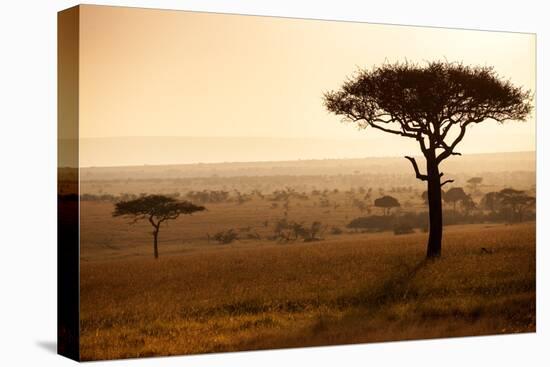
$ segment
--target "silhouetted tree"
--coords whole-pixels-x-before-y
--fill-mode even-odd
[[[142,220],[148,220],[153,227],[153,237],[154,257],[158,260],[158,234],[162,223],[168,220],[173,220],[177,218],[182,214],[192,214],[192,213],[205,210],[204,206],[199,206],[187,201],[179,201],[171,197],[160,195],[144,195],[139,198],[127,201],[121,201],[115,204],[115,210],[112,215],[115,217],[121,216],[130,217],[133,219],[132,223]]]
[[[278,220],[275,224],[274,233],[274,239],[276,239],[280,241],[284,241],[289,242],[292,238],[293,232],[292,223],[287,220],[289,219],[285,218],[283,218]]]
[[[511,210],[512,218],[515,217],[520,222],[524,221],[523,220],[524,213],[526,209],[535,205],[535,198],[526,194],[525,191],[516,190],[511,188],[507,188],[499,191],[499,197],[502,205],[509,208]]]
[[[471,177],[467,182],[471,187],[473,192],[475,193],[477,191],[477,187],[483,180],[483,178],[481,177]]]
[[[439,257],[441,253],[442,225],[442,206],[441,187],[452,180],[440,181],[443,174],[439,168],[440,163],[452,155],[461,155],[455,149],[465,136],[468,126],[492,119],[502,123],[507,120],[525,120],[532,109],[531,93],[499,77],[492,67],[484,66],[466,66],[460,63],[442,62],[430,62],[425,67],[409,63],[386,64],[371,70],[359,70],[355,76],[346,80],[340,90],[325,93],[324,100],[326,108],[335,114],[344,116],[345,120],[354,122],[361,128],[369,127],[391,134],[417,140],[426,162],[427,172],[422,174],[414,157],[404,157],[411,162],[418,179],[427,182],[429,205],[430,230],[427,251],[427,258]]]
[[[481,201],[481,207],[492,212],[493,213],[497,212],[501,204],[500,201],[500,196],[498,192],[487,192],[483,197]]]
[[[476,204],[472,198],[471,195],[468,194],[460,201],[465,215],[468,216],[472,210],[476,209]]]
[[[467,196],[467,195],[463,189],[464,188],[458,187],[453,187],[448,190],[443,196],[443,200],[447,203],[451,203],[453,206],[453,211],[456,211],[456,204],[465,200],[466,200]]]
[[[303,234],[304,242],[308,242],[320,240],[323,232],[326,227],[323,227],[322,223],[318,221],[313,221],[315,222],[312,222],[309,228],[305,228],[305,230]]]
[[[374,205],[377,207],[383,208],[384,212],[384,215],[389,215],[392,208],[399,207],[400,207],[400,204],[397,199],[391,196],[384,196],[380,198],[379,198],[374,201]]]

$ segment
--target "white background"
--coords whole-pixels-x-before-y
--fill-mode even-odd
[[[68,365],[74,363],[55,354],[56,324],[56,11],[78,4],[73,1],[42,0],[38,1],[3,1],[0,6],[0,230],[0,366]],[[310,366],[399,365],[446,366],[548,366],[550,362],[549,287],[549,269],[548,216],[548,180],[543,141],[550,139],[544,124],[544,86],[549,83],[543,59],[550,37],[545,1],[473,1],[465,0],[443,1],[330,1],[228,1],[96,1],[97,4],[120,5],[325,19],[365,21],[369,22],[531,32],[537,32],[538,55],[537,118],[538,159],[537,294],[537,333],[511,336],[461,338],[455,339],[255,352],[103,362],[98,364],[149,366],[268,366],[292,365]]]

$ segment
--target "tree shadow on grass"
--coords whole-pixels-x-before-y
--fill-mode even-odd
[[[246,342],[237,349],[254,349],[303,347],[384,341],[395,340],[388,334],[379,334],[378,330],[387,326],[385,310],[393,304],[404,302],[415,297],[411,285],[418,273],[430,265],[434,261],[428,260],[423,260],[411,266],[406,264],[399,265],[398,270],[385,280],[381,282],[379,286],[366,288],[361,291],[339,297],[328,305],[330,309],[340,310],[344,313],[339,316],[330,313],[321,313],[314,322],[305,327],[296,330],[283,336],[273,336]]]
[[[361,292],[343,296],[337,299],[338,305],[344,307],[348,306],[362,308],[370,310],[370,312],[374,312],[378,311],[385,306],[399,300],[405,300],[409,295],[410,285],[418,273],[432,262],[431,260],[424,260],[411,267],[407,266],[403,266],[401,270],[384,281],[378,287],[365,289]]]

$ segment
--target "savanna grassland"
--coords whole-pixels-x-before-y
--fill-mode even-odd
[[[81,271],[80,275],[81,358],[85,360],[369,342],[411,339],[526,332],[534,332],[536,325],[535,228],[534,213],[526,213],[520,222],[511,222],[483,207],[482,202],[487,193],[511,187],[534,194],[534,173],[529,163],[515,166],[509,156],[493,163],[476,172],[466,165],[447,172],[457,178],[453,186],[463,188],[478,206],[467,213],[460,205],[445,204],[445,214],[454,213],[462,222],[444,226],[443,256],[435,261],[425,261],[427,233],[419,227],[399,236],[390,230],[351,228],[347,225],[356,217],[385,216],[371,201],[384,194],[395,196],[402,205],[392,209],[391,218],[397,221],[408,214],[420,215],[427,208],[421,197],[423,188],[408,171],[401,172],[381,162],[361,172],[356,165],[337,162],[330,167],[311,168],[281,167],[215,167],[215,173],[188,174],[194,170],[204,170],[205,166],[182,168],[181,178],[173,168],[160,175],[153,167],[116,174],[115,168],[81,173],[84,180],[81,194],[96,195],[81,202]],[[176,193],[183,199],[203,197],[195,193],[201,189],[230,191],[224,200],[202,203],[208,210],[165,223],[159,238],[160,259],[152,257],[151,226],[145,221],[129,224],[129,219],[112,217],[114,203],[123,195],[145,193]],[[312,237],[278,237],[274,235],[276,226],[282,219],[307,226],[314,222],[320,222],[319,233]],[[238,235],[227,244],[215,239],[215,233],[232,229]],[[483,176],[483,184],[468,188],[466,181],[473,176]]]

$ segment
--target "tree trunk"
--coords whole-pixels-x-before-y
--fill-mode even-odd
[[[428,185],[429,224],[429,238],[427,248],[427,258],[435,258],[440,257],[441,253],[442,231],[442,201],[440,175],[438,164],[434,157],[427,157]]]
[[[158,259],[158,229],[157,229],[153,231],[154,241],[154,255],[155,259]]]

